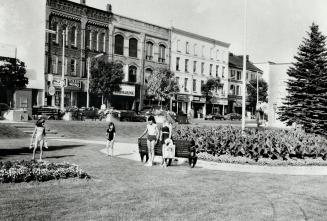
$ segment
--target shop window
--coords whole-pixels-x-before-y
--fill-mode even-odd
[[[136,82],[136,76],[137,68],[135,66],[131,66],[129,67],[128,76],[128,81],[134,83]]]
[[[129,41],[129,56],[132,57],[137,57],[137,46],[138,42],[137,39],[133,38],[130,38]]]
[[[121,35],[116,35],[115,38],[115,48],[114,53],[116,54],[123,55],[124,47],[124,37]]]

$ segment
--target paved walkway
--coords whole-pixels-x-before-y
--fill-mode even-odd
[[[270,166],[250,165],[234,164],[224,163],[220,163],[198,160],[195,168],[199,168],[215,170],[228,171],[238,172],[259,173],[275,174],[296,175],[327,175],[327,166]],[[116,142],[114,150],[114,156],[127,159],[136,161],[140,161],[140,157],[138,152],[138,148],[137,144],[125,143]],[[97,144],[105,146],[105,141],[86,140],[78,139],[55,138],[50,140],[81,143],[90,144]],[[178,161],[173,161],[172,165],[178,166],[180,165],[187,166],[188,164],[187,159],[183,158],[179,158]],[[162,158],[157,156],[155,158],[155,163],[159,164]],[[107,154],[106,148],[104,148],[99,151],[104,154]]]

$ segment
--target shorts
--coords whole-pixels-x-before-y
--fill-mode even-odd
[[[147,140],[149,140],[151,142],[152,141],[156,141],[157,139],[156,135],[148,135]]]

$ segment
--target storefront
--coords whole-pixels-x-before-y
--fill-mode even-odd
[[[136,95],[136,85],[132,85],[122,84],[121,87],[121,91],[113,93],[113,96],[111,96],[110,103],[113,108],[119,110],[137,110],[139,105],[139,100]]]
[[[183,112],[184,114],[188,112],[189,109],[191,104],[189,95],[182,94],[178,94],[177,96],[176,94],[176,100],[175,98],[172,102],[172,110],[176,113],[178,113]]]
[[[227,98],[225,98],[213,97],[207,105],[207,113],[215,114],[217,113],[223,115],[227,114],[228,112],[228,102]]]
[[[205,113],[204,111],[206,100],[204,97],[198,96],[193,96],[192,103],[192,108],[194,111],[194,118],[203,118]]]

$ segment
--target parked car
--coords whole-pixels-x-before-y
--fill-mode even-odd
[[[121,110],[117,111],[114,111],[111,115],[117,118],[121,121],[141,122],[146,122],[146,116],[138,114],[137,115],[135,111],[125,110]]]
[[[224,120],[225,119],[224,116],[218,113],[214,114],[209,114],[205,116],[205,120]]]
[[[231,113],[229,114],[228,114],[224,116],[225,120],[241,120],[242,118],[243,117],[239,114],[235,113]]]

